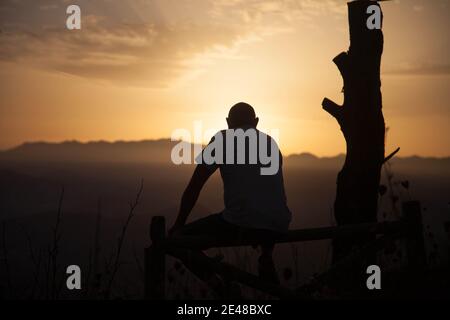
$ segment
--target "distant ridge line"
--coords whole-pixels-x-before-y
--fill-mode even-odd
[[[182,140],[173,141],[169,138],[159,138],[157,139],[127,140],[113,140],[111,141],[102,139],[98,140],[83,141],[75,140],[67,140],[55,142],[47,141],[33,141],[25,142],[17,146],[2,150],[0,150],[0,155],[3,155],[22,151],[31,148],[47,147],[54,148],[69,146],[74,146],[82,148],[85,147],[89,147],[104,146],[113,148],[116,146],[141,146],[143,147],[153,145],[153,146],[157,145],[169,147],[174,144]],[[340,153],[333,156],[318,156],[309,152],[301,152],[297,153],[293,153],[285,155],[286,160],[291,160],[300,159],[305,161],[341,159],[345,157],[345,153]],[[396,156],[395,159],[408,159],[412,160],[416,159],[431,160],[450,160],[450,156],[439,157],[429,156],[412,155],[410,156]],[[190,143],[185,141],[183,142]]]

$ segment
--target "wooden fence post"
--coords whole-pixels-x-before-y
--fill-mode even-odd
[[[166,234],[165,218],[162,216],[156,216],[152,218],[150,229],[150,237],[152,241],[151,246],[145,249],[145,287],[144,291],[145,299],[165,299],[165,252],[163,244]]]
[[[406,223],[406,245],[408,264],[409,268],[414,271],[423,271],[426,267],[427,261],[424,240],[420,201],[409,201],[403,203],[402,206],[403,216]]]
[[[450,243],[450,221],[445,221],[444,224],[444,229],[446,234],[449,241]],[[450,260],[450,245],[448,249],[449,250],[448,253],[448,257]]]

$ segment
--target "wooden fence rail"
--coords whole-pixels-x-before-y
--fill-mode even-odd
[[[166,237],[165,217],[159,216],[153,217],[150,228],[151,246],[145,249],[145,299],[165,299],[165,283],[166,273],[165,256],[168,254],[182,260],[190,250],[190,259],[196,259],[197,263],[207,265],[216,272],[249,286],[281,298],[290,298],[299,297],[292,291],[283,287],[264,282],[255,276],[223,262],[218,262],[206,257],[193,255],[193,249],[197,250],[218,247],[227,247],[257,245],[269,242],[276,243],[288,243],[306,241],[342,238],[353,238],[369,234],[391,236],[395,238],[402,238],[406,240],[406,250],[408,261],[408,267],[416,271],[423,270],[426,266],[426,258],[420,204],[417,200],[403,203],[403,216],[400,221],[373,223],[368,223],[353,225],[292,230],[285,235],[268,239],[263,237],[247,236],[237,239],[230,239],[199,236],[186,236]],[[360,253],[356,253],[346,260],[356,259]],[[378,244],[383,242],[378,240]]]
[[[394,222],[368,223],[363,224],[334,227],[326,227],[306,229],[291,230],[287,234],[278,237],[268,238],[261,236],[248,236],[244,235],[239,238],[226,238],[199,236],[177,236],[168,238],[164,241],[164,245],[171,246],[194,249],[206,249],[216,247],[232,247],[257,245],[265,242],[278,243],[286,243],[341,238],[352,238],[370,233],[377,234],[391,234],[395,232],[402,231],[404,227],[404,223],[399,220]]]

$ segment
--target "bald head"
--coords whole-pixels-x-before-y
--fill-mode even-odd
[[[253,107],[248,104],[243,102],[239,102],[232,107],[229,112],[227,120],[228,125],[230,129],[233,129],[246,126],[254,127],[256,128],[259,119],[256,116]]]

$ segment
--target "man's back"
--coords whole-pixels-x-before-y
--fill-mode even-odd
[[[213,155],[217,155],[218,149],[222,146],[222,157],[216,157],[214,163],[206,164],[211,171],[219,168],[223,180],[225,208],[223,212],[223,218],[228,222],[243,227],[259,229],[265,229],[280,232],[286,232],[292,216],[286,203],[282,169],[282,156],[275,141],[269,136],[254,128],[245,128],[236,130],[230,129],[222,131],[215,136],[215,143],[221,136],[223,140],[220,144],[216,144]],[[209,144],[204,151],[213,146]]]

